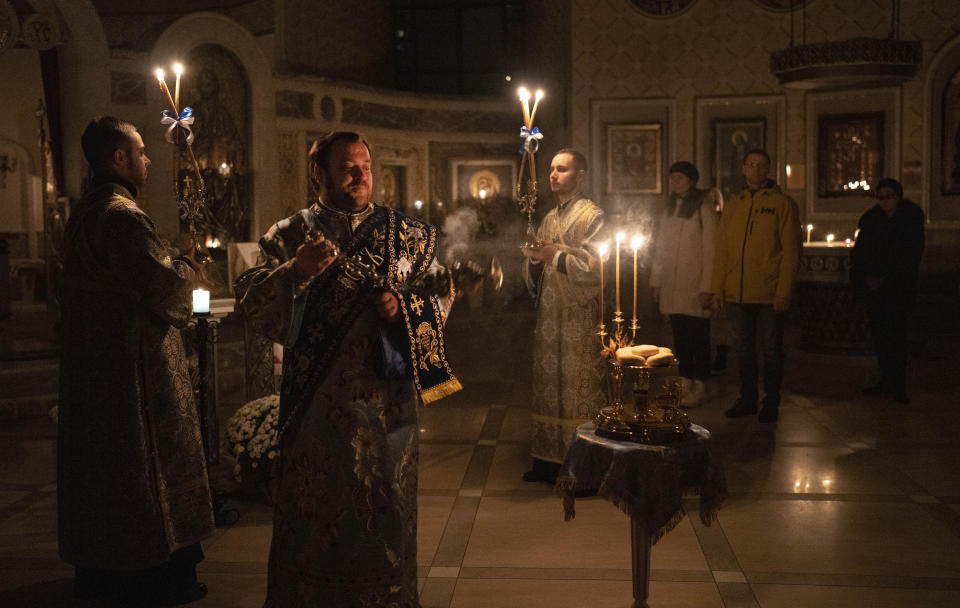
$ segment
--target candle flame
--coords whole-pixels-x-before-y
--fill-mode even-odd
[[[524,87],[520,87],[518,90],[518,96],[521,101],[528,101],[530,98],[530,94],[528,90]]]
[[[601,258],[605,257],[608,251],[608,247],[607,243],[601,243],[598,247],[598,253]]]
[[[535,100],[538,101],[544,97],[544,92],[542,89],[538,89],[536,92],[535,96]]]
[[[618,244],[622,241],[626,239],[626,235],[625,233],[621,231],[616,234],[616,241]]]
[[[174,73],[178,76],[182,75],[183,70],[183,66],[179,63],[175,63],[173,66]]]
[[[164,70],[161,68],[156,68],[155,73],[157,78],[160,83],[164,82]]]
[[[808,231],[812,231],[813,227],[813,225],[812,224],[808,224],[806,228],[807,228]]]
[[[833,241],[835,239],[835,235],[831,233],[826,235],[826,240],[828,243]]]
[[[642,235],[633,235],[631,241],[631,245],[634,250],[638,249],[642,245],[644,240]]]

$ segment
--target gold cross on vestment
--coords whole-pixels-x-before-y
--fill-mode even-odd
[[[425,302],[414,293],[411,297],[411,307],[416,313],[419,317],[422,313],[422,307]]]

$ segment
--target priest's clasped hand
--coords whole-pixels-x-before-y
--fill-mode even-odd
[[[379,291],[374,293],[373,298],[374,303],[378,316],[383,320],[387,322],[393,322],[399,319],[400,314],[399,303],[395,295],[389,291]]]
[[[525,247],[521,250],[524,256],[538,263],[548,262],[552,261],[558,250],[558,249],[554,244],[548,243],[538,247]]]
[[[320,233],[311,233],[308,238],[297,250],[294,264],[299,274],[306,279],[311,279],[318,275],[334,262],[339,254],[337,247],[334,243],[325,239]]]

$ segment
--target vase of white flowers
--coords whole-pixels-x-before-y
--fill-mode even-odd
[[[257,485],[264,489],[268,499],[272,498],[270,483],[274,464],[278,454],[278,434],[277,423],[278,417],[279,395],[272,394],[247,403],[239,408],[227,422],[227,439],[236,462],[234,469],[234,476],[239,483],[246,485]]]

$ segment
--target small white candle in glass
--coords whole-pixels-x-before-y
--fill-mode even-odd
[[[832,244],[832,243],[835,239],[835,235],[832,233],[830,233],[826,235],[826,241],[828,244]]]
[[[195,289],[193,292],[193,314],[209,314],[210,310],[210,292],[205,289]]]

